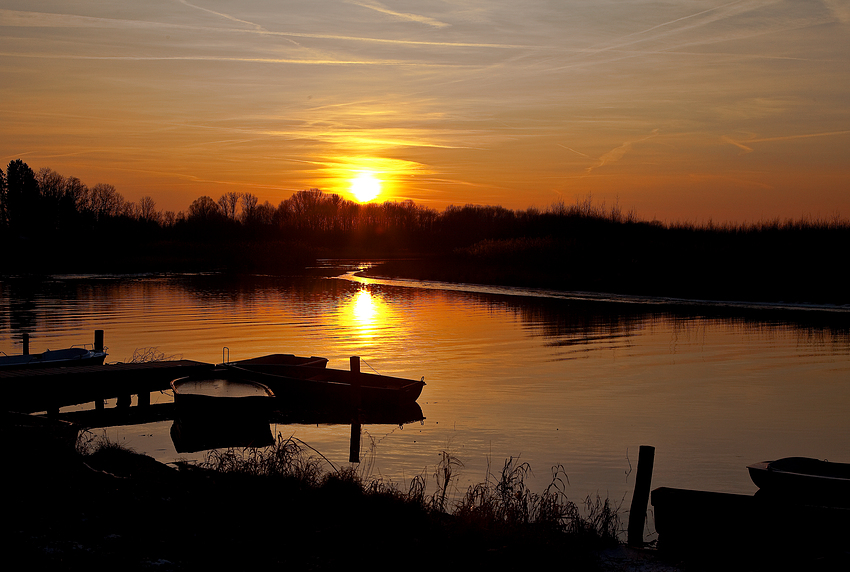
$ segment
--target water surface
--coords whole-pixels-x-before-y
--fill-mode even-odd
[[[640,444],[657,447],[653,485],[752,494],[755,490],[744,467],[752,462],[799,455],[850,463],[850,310],[834,307],[827,312],[708,305],[576,295],[570,297],[537,291],[348,278],[274,277],[233,278],[194,276],[153,276],[56,277],[45,281],[0,281],[0,351],[19,354],[21,332],[30,332],[32,353],[92,342],[94,329],[104,329],[109,362],[129,360],[139,350],[218,364],[224,353],[234,360],[281,352],[329,357],[329,367],[347,368],[350,355],[361,355],[364,370],[417,379],[424,376],[427,384],[419,400],[425,421],[403,425],[364,425],[362,472],[401,483],[420,473],[430,477],[443,450],[462,460],[456,494],[500,469],[506,458],[517,458],[533,467],[532,489],[539,492],[550,482],[552,466],[562,465],[569,478],[568,495],[577,500],[599,493],[628,507]],[[350,427],[342,425],[276,425],[273,432],[303,440],[338,466],[347,465]],[[177,454],[168,434],[170,422],[106,429],[110,437],[166,462],[204,456]],[[152,396],[152,402],[172,400],[168,392]]]

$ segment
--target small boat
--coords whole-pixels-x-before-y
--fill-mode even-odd
[[[329,360],[327,358],[314,356],[307,357],[290,354],[272,354],[264,356],[236,361],[221,363],[220,367],[281,375],[288,375],[294,377],[309,377],[313,375],[316,368],[325,369]]]
[[[358,403],[363,407],[392,407],[415,402],[420,395],[425,384],[424,379],[416,380],[352,371],[327,368],[327,358],[292,356],[288,354],[276,354],[252,359],[220,364],[244,379],[254,380],[270,387],[277,397],[285,400],[288,404],[297,403],[301,405],[332,405]]]
[[[171,381],[177,414],[182,417],[193,417],[239,419],[260,418],[267,420],[272,408],[274,394],[269,387],[254,381],[243,379],[236,379],[226,371],[215,370],[203,375],[182,377]]]
[[[768,461],[752,464],[747,467],[752,480],[759,488],[761,493],[793,498],[800,500],[816,500],[820,502],[836,502],[842,505],[850,500],[850,464],[833,462],[803,457],[789,457],[773,461]]]
[[[108,354],[104,351],[91,350],[80,347],[72,347],[67,349],[49,350],[39,354],[28,354],[12,356],[0,355],[0,370],[8,371],[16,369],[70,367],[93,365],[102,365]]]

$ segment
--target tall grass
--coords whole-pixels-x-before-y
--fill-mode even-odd
[[[506,460],[500,472],[494,476],[488,468],[484,482],[471,486],[461,495],[456,486],[462,461],[450,452],[442,451],[438,462],[433,471],[414,476],[407,486],[371,476],[370,469],[359,470],[353,465],[338,468],[318,452],[294,438],[284,439],[279,435],[274,445],[266,448],[229,449],[210,452],[199,467],[219,472],[263,476],[292,477],[311,487],[345,484],[356,487],[362,494],[388,496],[419,507],[423,513],[447,515],[465,526],[506,534],[526,532],[573,535],[601,542],[617,542],[621,531],[619,506],[606,499],[586,497],[579,505],[567,496],[568,477],[563,465],[553,466],[551,482],[542,493],[532,492],[526,483],[532,474],[531,466],[512,457]],[[429,483],[426,474],[433,476],[433,492],[428,493]]]

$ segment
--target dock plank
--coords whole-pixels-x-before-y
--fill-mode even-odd
[[[58,407],[81,404],[93,401],[167,390],[172,379],[212,369],[212,364],[190,360],[175,360],[138,363],[124,363],[45,369],[28,369],[8,371],[0,371],[0,395],[6,410],[30,412],[54,409]]]

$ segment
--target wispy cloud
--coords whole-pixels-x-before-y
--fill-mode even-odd
[[[589,175],[594,170],[618,161],[627,153],[632,150],[634,144],[643,142],[654,137],[658,134],[659,129],[654,129],[650,134],[645,137],[632,141],[626,142],[599,157],[597,164],[591,166],[586,169],[586,174]]]
[[[403,20],[419,23],[438,28],[442,28],[450,26],[449,24],[424,15],[409,13],[405,13],[392,10],[380,2],[370,1],[347,0],[347,3],[371,10]]]
[[[769,137],[762,137],[758,138],[754,137],[742,140],[737,140],[727,136],[722,137],[723,141],[742,149],[743,154],[750,153],[754,150],[750,145],[757,143],[787,141],[845,135],[850,134],[850,130],[842,130],[840,131],[832,131],[815,133],[799,134]]]

